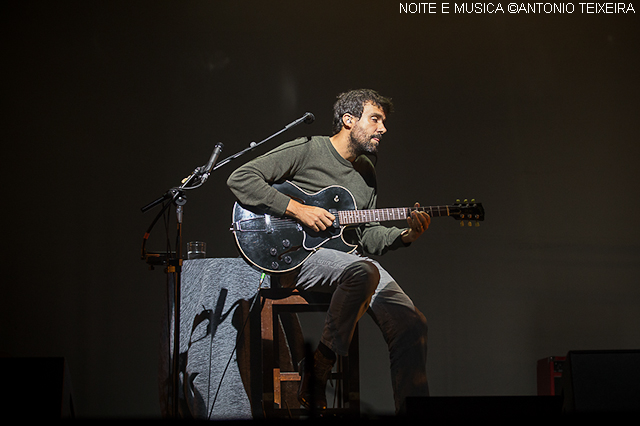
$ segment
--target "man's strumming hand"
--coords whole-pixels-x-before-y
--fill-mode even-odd
[[[323,208],[305,205],[293,200],[290,200],[285,213],[296,220],[303,225],[317,232],[322,231],[332,226],[335,216]]]

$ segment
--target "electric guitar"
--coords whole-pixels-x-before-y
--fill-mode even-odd
[[[354,197],[345,187],[334,185],[312,194],[308,193],[289,181],[278,184],[273,184],[273,188],[301,203],[324,208],[333,214],[336,218],[333,224],[324,231],[316,232],[291,218],[273,216],[244,206],[237,202],[234,204],[231,228],[242,256],[250,263],[259,269],[269,273],[283,273],[295,269],[317,250],[321,248],[329,248],[352,253],[358,246],[347,243],[343,237],[343,232],[346,227],[371,222],[406,220],[414,210],[424,211],[432,217],[449,216],[461,221],[477,222],[484,220],[484,210],[481,204],[474,201],[440,206],[393,208],[357,210]]]

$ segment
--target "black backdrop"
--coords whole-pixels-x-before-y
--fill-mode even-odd
[[[535,360],[565,353],[569,350],[640,348],[638,209],[640,30],[638,14],[582,13],[577,2],[573,13],[452,13],[402,13],[396,1],[215,1],[4,2],[2,8],[3,62],[3,254],[4,268],[0,312],[2,353],[14,356],[64,356],[68,361],[80,416],[158,417],[157,366],[164,277],[161,270],[149,271],[139,257],[141,239],[154,214],[138,210],[206,161],[217,141],[225,144],[224,158],[267,136],[308,111],[317,115],[315,124],[299,126],[261,148],[260,152],[301,134],[328,133],[335,94],[352,88],[371,87],[394,99],[396,106],[378,161],[380,206],[451,203],[457,198],[475,198],[484,202],[488,219],[478,228],[461,228],[451,219],[435,219],[429,232],[411,248],[385,255],[384,263],[427,316],[430,326],[429,372],[433,395],[535,395]],[[237,253],[228,229],[233,198],[224,183],[234,164],[216,171],[204,187],[189,194],[185,211],[184,240],[206,240],[210,257],[234,257]],[[364,410],[383,413],[393,409],[384,343],[367,317],[361,335]],[[149,248],[164,248],[164,229],[158,225],[150,238]]]

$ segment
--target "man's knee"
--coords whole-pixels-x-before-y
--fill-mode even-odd
[[[426,317],[415,307],[414,310],[407,315],[405,327],[401,334],[403,334],[402,338],[407,340],[407,343],[426,345],[428,328]]]
[[[428,329],[427,320],[425,316],[416,308],[415,309],[414,313],[415,311],[416,317],[414,323],[414,327],[417,329],[426,337]]]
[[[374,263],[365,260],[361,260],[353,263],[346,267],[342,274],[342,282],[348,287],[361,287],[370,295],[374,293],[380,280],[380,272]]]

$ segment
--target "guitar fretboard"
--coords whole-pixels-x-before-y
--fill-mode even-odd
[[[431,206],[415,208],[416,207],[406,208],[391,208],[364,210],[354,210],[338,211],[338,217],[340,225],[358,224],[363,223],[401,220],[405,220],[414,210],[427,212],[431,217],[450,216],[450,206],[444,205],[442,206]]]

